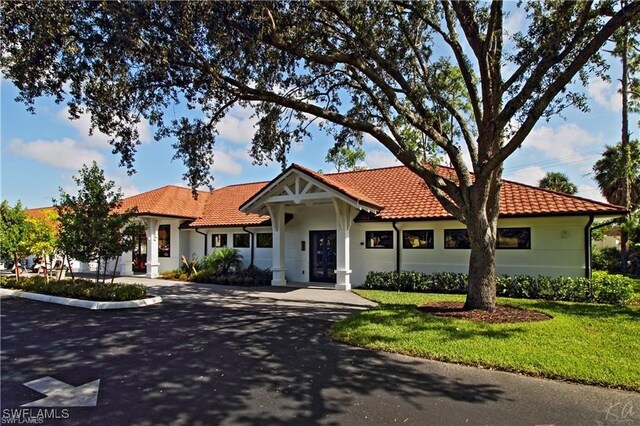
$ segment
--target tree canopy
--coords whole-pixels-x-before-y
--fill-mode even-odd
[[[594,177],[598,185],[603,196],[612,204],[623,205],[625,197],[623,193],[625,176],[631,176],[631,190],[629,196],[632,209],[640,208],[640,141],[636,140],[629,143],[631,161],[627,171],[623,166],[623,152],[619,143],[613,146],[607,146],[603,153],[602,158],[597,161],[593,167]]]
[[[352,148],[345,146],[335,146],[330,149],[325,159],[326,162],[333,164],[337,172],[348,170],[354,170],[358,168],[358,163],[364,161],[366,154],[364,150],[360,145]]]
[[[28,254],[26,246],[25,233],[27,230],[26,215],[25,210],[20,201],[17,202],[15,206],[11,207],[7,201],[3,200],[0,206],[0,256],[3,260],[9,260],[13,261],[16,268],[16,279],[19,279],[19,270],[18,263],[21,258]]]
[[[578,190],[575,184],[571,182],[567,175],[561,172],[547,172],[545,176],[539,181],[538,185],[539,187],[565,193],[571,195],[576,194]]]
[[[130,223],[135,211],[117,212],[121,206],[123,195],[121,191],[115,188],[115,182],[105,180],[103,172],[94,161],[91,167],[84,165],[74,180],[78,186],[78,195],[71,195],[60,189],[60,200],[54,200],[59,220],[59,239],[60,247],[67,256],[85,263],[98,262],[96,282],[100,279],[102,265],[106,271],[107,262],[111,259],[119,258],[123,253],[132,249],[133,235],[139,234],[139,229]]]
[[[502,163],[521,145],[538,120],[572,107],[587,110],[584,94],[571,88],[570,82],[586,82],[590,73],[602,74],[607,68],[598,51],[619,28],[640,16],[640,2],[630,2],[622,7],[617,1],[585,2],[524,2],[512,6],[527,17],[523,29],[507,35],[505,5],[501,2],[440,1],[434,2],[273,2],[9,2],[3,4],[0,65],[5,76],[19,87],[21,100],[30,109],[38,96],[53,96],[58,102],[67,102],[72,119],[85,110],[91,114],[93,126],[114,137],[112,145],[131,172],[139,136],[135,127],[142,118],[157,128],[156,139],[173,137],[176,154],[188,166],[185,176],[192,187],[209,182],[217,125],[234,105],[253,108],[259,120],[250,152],[257,163],[273,160],[284,164],[290,145],[307,138],[311,121],[332,135],[338,145],[348,145],[365,133],[384,146],[409,169],[418,174],[447,211],[467,226],[471,242],[469,307],[493,308],[495,297],[495,244]],[[442,177],[406,137],[407,128],[422,135],[443,151],[456,173]],[[173,106],[180,102],[198,113],[175,116]]]

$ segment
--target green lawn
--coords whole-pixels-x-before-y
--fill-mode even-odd
[[[521,372],[533,375],[640,391],[640,308],[532,300],[499,298],[498,303],[545,312],[554,318],[548,321],[531,323],[489,324],[438,317],[418,311],[416,305],[427,302],[451,300],[463,301],[463,296],[449,295],[356,290],[357,294],[380,303],[378,307],[354,315],[334,325],[330,332],[335,340],[358,346],[438,360],[491,367],[502,370]]]
[[[635,299],[632,304],[639,306],[640,306],[640,279],[636,279],[634,280],[633,281],[633,286],[635,294]]]

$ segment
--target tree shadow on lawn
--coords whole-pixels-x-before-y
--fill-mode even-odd
[[[73,408],[65,423],[87,424],[91,422],[115,424],[232,424],[339,423],[340,417],[359,409],[356,402],[367,398],[370,410],[379,395],[387,395],[402,408],[389,407],[389,411],[407,409],[425,410],[433,397],[478,404],[506,400],[499,385],[446,377],[429,371],[421,361],[394,357],[385,354],[334,343],[325,335],[331,321],[316,318],[344,316],[354,311],[314,307],[283,307],[272,303],[239,305],[231,308],[165,300],[163,304],[135,310],[92,311],[13,298],[2,300],[2,384],[2,408],[14,408],[43,396],[21,384],[48,375],[76,386],[98,379],[102,384],[96,408]]]
[[[401,328],[402,334],[432,332],[441,340],[457,340],[481,337],[493,339],[504,339],[511,338],[517,334],[525,333],[526,331],[519,323],[492,324],[439,316],[426,312],[420,311],[416,305],[396,304],[386,304],[379,307],[363,312],[348,319],[343,327],[348,328],[358,327],[362,325],[366,326],[371,323]],[[379,336],[376,340],[391,342],[398,339]]]
[[[640,321],[640,309],[631,307],[599,304],[576,303],[535,300],[522,306],[522,308],[540,310],[553,316],[560,314],[569,316],[590,317],[594,319],[602,319],[618,317],[627,320]]]

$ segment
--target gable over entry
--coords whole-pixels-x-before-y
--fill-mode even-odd
[[[351,290],[350,274],[351,274],[349,249],[350,245],[350,228],[356,215],[362,210],[376,214],[383,208],[357,190],[332,180],[331,177],[321,175],[298,165],[293,164],[256,194],[240,206],[240,211],[247,213],[268,214],[271,219],[273,236],[272,267],[272,286],[286,286],[285,238],[286,232],[285,213],[293,213],[297,206],[311,206],[319,204],[332,204],[335,215],[336,247],[336,290]]]

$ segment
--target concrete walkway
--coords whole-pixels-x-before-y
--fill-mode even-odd
[[[559,382],[372,351],[331,342],[327,335],[328,328],[338,319],[368,307],[370,303],[350,293],[327,290],[277,288],[247,289],[126,278],[122,281],[142,281],[165,300],[161,304],[137,310],[92,311],[8,297],[1,300],[0,326],[2,337],[0,402],[3,409],[17,409],[44,396],[24,385],[49,377],[68,386],[80,387],[101,380],[96,407],[68,408],[68,418],[43,424],[192,425],[384,425],[397,423],[409,425],[580,425],[597,424],[626,425],[640,424],[640,394]]]

